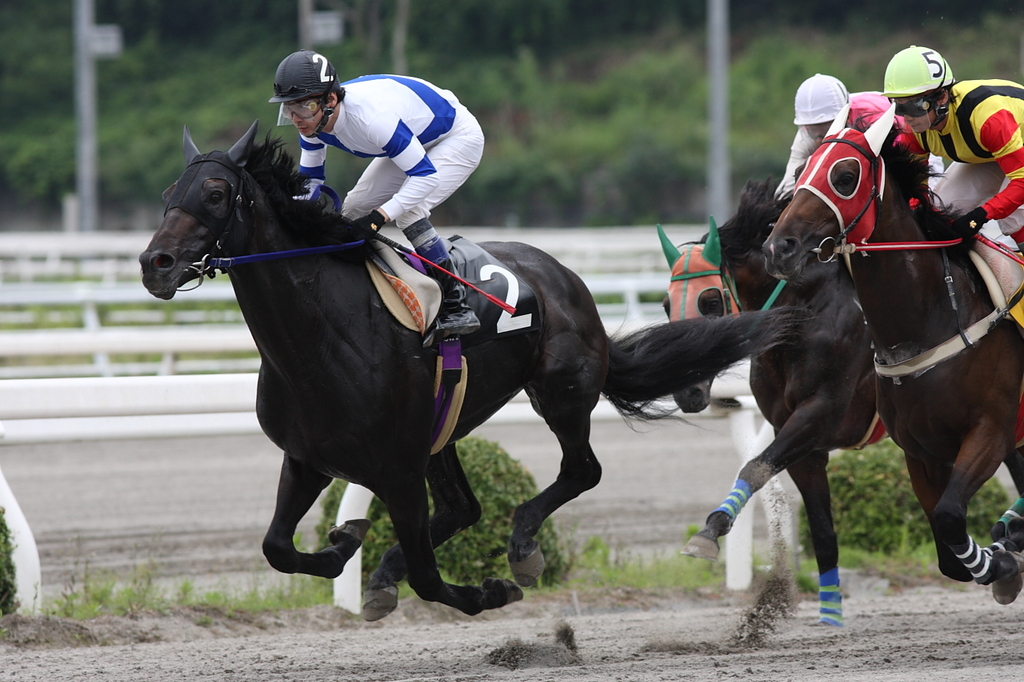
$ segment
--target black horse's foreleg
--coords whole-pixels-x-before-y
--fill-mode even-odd
[[[839,590],[838,559],[839,554],[837,536],[834,529],[826,467],[828,463],[828,452],[816,451],[810,455],[790,465],[787,470],[798,489],[803,499],[819,575],[819,622],[827,625],[843,626],[843,619],[841,594]]]
[[[425,475],[430,488],[434,511],[430,519],[430,537],[434,549],[458,533],[476,523],[481,515],[481,507],[471,489],[457,456],[456,445],[450,444],[430,458]],[[377,620],[391,613],[397,606],[397,583],[407,575],[407,564],[400,544],[396,544],[385,552],[378,567],[368,580],[362,617],[368,620]]]
[[[389,485],[388,497],[385,501],[408,567],[408,583],[421,599],[443,603],[472,616],[484,610],[498,608],[523,597],[522,589],[510,581],[492,578],[485,579],[481,586],[461,586],[445,583],[438,570],[430,536],[426,487],[423,478],[406,477],[405,480],[392,480]]]
[[[337,543],[313,554],[300,552],[294,547],[293,538],[298,523],[314,503],[320,493],[333,479],[312,469],[286,454],[283,461],[274,516],[263,542],[263,552],[271,566],[282,573],[301,573],[332,579],[340,575],[345,564],[360,546],[365,526],[348,524],[331,537]]]

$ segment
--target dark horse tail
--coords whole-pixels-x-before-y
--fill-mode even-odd
[[[655,406],[657,401],[707,379],[711,379],[734,364],[749,356],[758,354],[783,341],[791,334],[799,315],[791,309],[780,308],[764,312],[757,311],[729,317],[678,320],[648,327],[624,336],[609,338],[609,370],[602,393],[624,417],[645,420],[667,417],[675,409]]]

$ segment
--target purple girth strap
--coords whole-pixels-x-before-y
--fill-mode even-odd
[[[438,350],[441,361],[441,380],[435,402],[434,428],[431,443],[435,442],[439,436],[447,419],[451,405],[453,393],[461,378],[462,367],[461,342],[460,338],[455,338],[442,340],[438,345]]]

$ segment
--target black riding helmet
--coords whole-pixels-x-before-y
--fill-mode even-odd
[[[328,93],[337,82],[337,74],[332,64],[322,55],[311,50],[301,50],[288,55],[279,65],[274,80],[274,96],[268,101],[272,103],[288,102]]]
[[[327,107],[328,94],[333,91],[338,92],[340,101],[342,96],[335,68],[326,57],[312,50],[300,50],[289,55],[279,64],[274,81],[274,95],[268,102],[283,104],[318,96],[323,112],[323,116],[315,132],[319,133],[334,112],[334,107]],[[278,123],[284,118],[282,113]]]

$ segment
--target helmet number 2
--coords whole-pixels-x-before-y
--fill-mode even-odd
[[[329,62],[324,56],[318,53],[314,53],[311,57],[311,61],[320,65],[320,73],[319,77],[321,82],[329,82],[333,79],[328,75],[328,68]]]
[[[921,56],[929,66],[929,73],[934,78],[940,78],[944,76],[944,72],[945,70],[941,58],[935,59],[939,56],[934,51],[928,50],[922,52]]]

